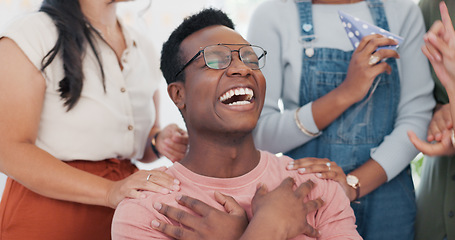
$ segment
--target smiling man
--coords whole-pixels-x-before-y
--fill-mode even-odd
[[[163,204],[190,211],[177,203],[175,199],[181,194],[196,198],[221,211],[226,211],[213,192],[217,191],[232,196],[246,212],[249,220],[253,218],[252,200],[255,195],[258,184],[264,184],[270,189],[274,189],[288,177],[294,178],[296,185],[312,180],[316,186],[307,197],[306,201],[323,198],[325,203],[318,211],[309,213],[305,218],[310,225],[320,230],[321,234],[320,239],[361,239],[356,230],[354,213],[344,192],[337,182],[318,179],[314,174],[301,175],[294,171],[287,171],[288,157],[278,157],[270,153],[257,150],[254,144],[252,134],[262,109],[265,96],[265,80],[260,70],[265,64],[266,51],[260,47],[251,45],[235,31],[231,20],[222,11],[207,9],[186,19],[171,35],[162,50],[161,68],[168,84],[168,93],[180,111],[185,121],[189,137],[189,151],[183,160],[169,168],[166,172],[181,181],[180,192],[164,195],[145,191],[145,197],[141,199],[129,199],[124,201],[118,206],[113,220],[113,239],[169,239],[169,237],[157,230],[156,223],[161,223],[168,226],[179,226],[179,222],[158,213]],[[309,237],[301,235],[295,239],[308,239]],[[285,206],[291,209],[297,206]]]

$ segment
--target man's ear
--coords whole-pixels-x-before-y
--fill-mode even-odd
[[[174,82],[170,84],[169,84],[168,88],[167,88],[169,96],[174,103],[179,109],[181,112],[185,107],[185,92],[184,83],[182,82]]]

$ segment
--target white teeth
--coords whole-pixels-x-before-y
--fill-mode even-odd
[[[236,102],[230,103],[227,105],[243,105],[250,104],[250,102],[248,101],[238,101]]]
[[[237,89],[232,89],[224,93],[219,99],[222,102],[226,101],[226,100],[231,98],[234,96],[240,96],[247,95],[247,100],[234,102],[229,104],[230,105],[243,105],[251,102],[248,101],[251,100],[253,98],[254,94],[252,89],[248,88],[235,88]]]

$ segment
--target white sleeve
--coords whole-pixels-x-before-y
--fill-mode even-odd
[[[0,38],[7,37],[14,41],[37,69],[41,69],[43,57],[52,49],[56,42],[57,38],[57,30],[51,18],[46,13],[40,12],[36,12],[22,17],[19,19],[14,21],[3,29],[0,33]]]
[[[261,46],[268,52],[266,65],[262,70],[267,82],[266,97],[262,113],[254,132],[255,145],[260,149],[269,151],[274,153],[289,151],[307,142],[313,138],[303,134],[297,126],[294,119],[294,114],[298,106],[298,102],[294,108],[288,106],[282,113],[279,107],[278,102],[283,93],[283,82],[288,80],[284,78],[284,72],[287,64],[283,59],[283,49],[287,45],[285,41],[289,38],[288,32],[297,30],[297,23],[292,23],[293,18],[289,16],[289,11],[294,11],[297,13],[296,9],[290,9],[288,4],[278,1],[272,2],[265,2],[257,8],[252,17],[248,31],[248,39],[250,43]],[[319,131],[314,122],[311,109],[311,103],[307,103],[299,112],[299,118],[305,128],[311,132],[317,132]],[[297,90],[285,94],[300,94]],[[290,22],[284,26],[283,22]],[[296,48],[293,52],[301,50]]]
[[[398,35],[405,37],[405,42],[399,49],[400,59],[397,60],[400,76],[401,94],[398,109],[398,114],[393,130],[376,149],[372,151],[371,157],[379,163],[384,169],[387,174],[388,180],[392,179],[400,173],[413,159],[418,154],[418,150],[414,147],[408,138],[407,131],[411,130],[415,132],[420,138],[425,139],[428,126],[432,116],[432,111],[435,105],[435,101],[432,94],[434,85],[430,72],[429,64],[426,58],[421,51],[421,47],[424,43],[423,36],[425,32],[425,28],[422,15],[418,6],[410,1],[388,1],[391,3],[403,4],[403,6],[396,6],[397,4],[386,5],[387,15],[392,30],[392,23],[400,23]]]

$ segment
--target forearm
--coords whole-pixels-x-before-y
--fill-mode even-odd
[[[355,103],[355,100],[351,98],[352,94],[349,90],[346,90],[344,86],[340,84],[340,86],[336,88],[327,94],[313,102],[312,110],[313,114],[314,121],[319,129],[321,130],[325,128],[329,125],[351,106]]]
[[[97,205],[108,206],[107,199],[108,190],[112,182],[108,180],[72,167],[55,158],[48,153],[40,149],[33,144],[29,143],[2,143],[0,151],[0,170],[32,191],[44,196],[51,198],[81,203]]]
[[[161,129],[157,126],[154,126],[151,130],[148,138],[146,142],[146,144],[143,158],[141,159],[137,159],[141,162],[145,163],[149,163],[159,159],[159,156],[156,155],[152,149],[151,145],[152,143],[152,139],[160,130]]]
[[[294,119],[295,111],[298,109],[292,109],[286,110],[282,113],[274,109],[270,108],[266,110],[264,109],[256,127],[253,132],[253,134],[257,148],[269,151],[273,153],[286,152],[291,150],[309,141],[314,138],[303,133],[299,129]],[[306,122],[313,120],[306,119],[307,116],[311,118],[311,105],[305,105],[299,112],[300,120],[309,131],[317,132],[317,129],[312,129]],[[306,116],[304,118],[300,115]]]
[[[364,196],[368,194],[373,191],[387,181],[387,175],[386,173],[379,163],[372,159],[370,159],[358,168],[349,173],[358,177],[360,183],[360,187],[359,198]],[[351,201],[355,200],[355,194],[356,194],[353,188],[348,196]]]
[[[273,218],[262,217],[260,215],[254,216],[249,223],[247,228],[243,234],[238,240],[254,240],[258,239],[265,240],[277,240],[286,239],[286,235],[284,231],[284,227],[283,230],[276,226],[272,223]]]

